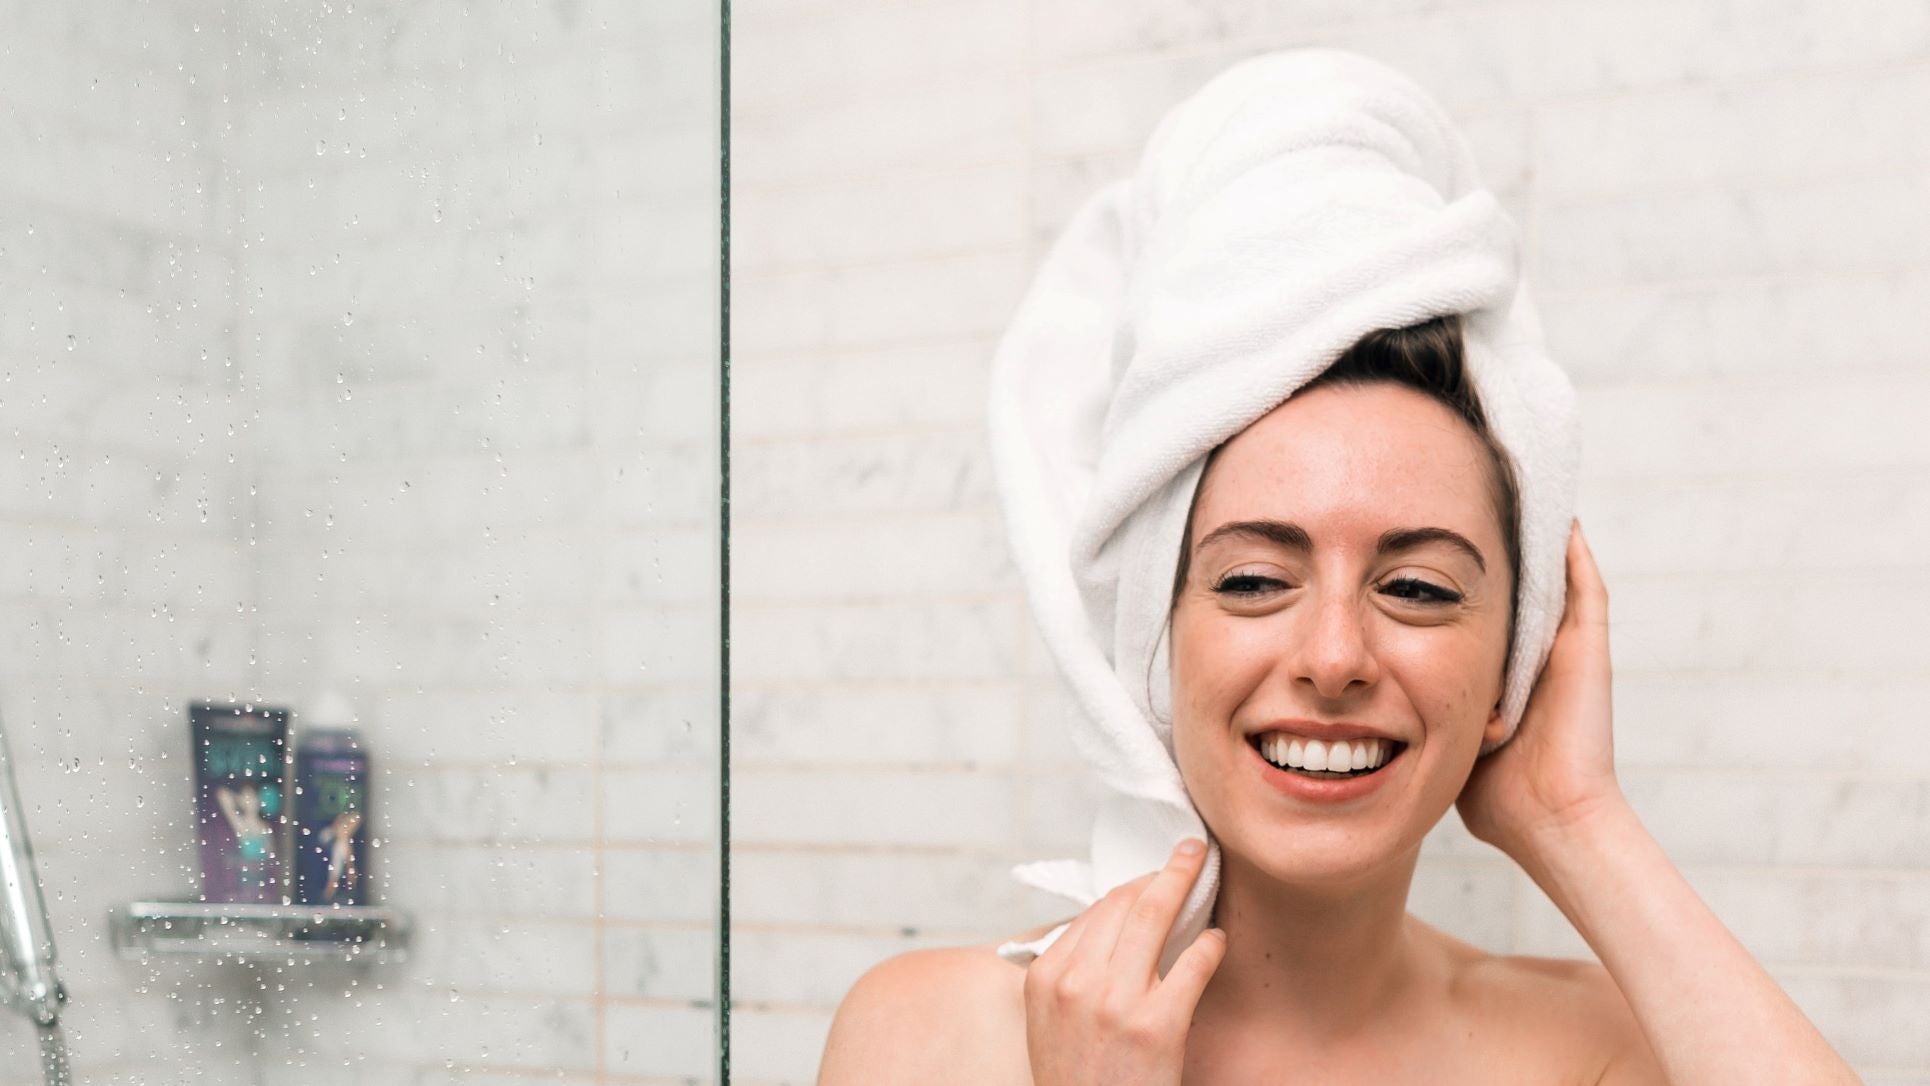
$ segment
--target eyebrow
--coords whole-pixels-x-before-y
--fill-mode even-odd
[[[1197,547],[1201,549],[1220,538],[1241,537],[1264,540],[1289,549],[1310,552],[1314,549],[1311,537],[1302,526],[1293,523],[1273,520],[1229,521],[1204,536]],[[1465,552],[1485,575],[1486,565],[1480,550],[1465,537],[1451,530],[1438,527],[1393,528],[1383,533],[1377,541],[1376,554],[1381,555],[1409,550],[1433,543],[1444,543]]]

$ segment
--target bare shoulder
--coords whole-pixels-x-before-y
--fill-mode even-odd
[[[898,955],[876,965],[861,976],[843,1000],[833,1020],[820,1069],[819,1086],[857,1084],[1028,1083],[1023,996],[1024,969],[997,957],[996,942],[972,946],[926,949]]]
[[[1659,1084],[1665,1081],[1627,1000],[1607,970],[1596,961],[1526,955],[1493,955],[1477,951],[1460,961],[1455,983],[1457,999],[1492,1023],[1508,1022],[1505,1030],[1517,1045],[1541,1047],[1551,1061],[1560,1066],[1567,1080],[1582,1083]]]

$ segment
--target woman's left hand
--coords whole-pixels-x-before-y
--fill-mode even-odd
[[[1478,759],[1456,805],[1470,833],[1522,862],[1529,858],[1538,840],[1557,834],[1597,811],[1624,802],[1614,775],[1607,592],[1577,521],[1572,526],[1567,548],[1565,608],[1549,658],[1536,682],[1515,735],[1497,751]]]

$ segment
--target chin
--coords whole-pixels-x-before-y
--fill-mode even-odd
[[[1345,885],[1369,878],[1405,858],[1413,848],[1386,827],[1347,825],[1333,818],[1282,820],[1276,812],[1264,815],[1253,811],[1234,816],[1246,819],[1246,831],[1220,840],[1221,848],[1238,862],[1282,883],[1306,886]]]
[[[1344,887],[1396,869],[1406,870],[1432,826],[1445,814],[1446,804],[1430,818],[1415,791],[1426,779],[1421,750],[1409,750],[1389,768],[1396,771],[1371,794],[1339,801],[1322,801],[1282,795],[1275,787],[1254,776],[1251,764],[1221,765],[1210,779],[1234,785],[1216,791],[1199,810],[1228,860],[1286,885]]]

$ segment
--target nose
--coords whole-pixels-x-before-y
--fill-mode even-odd
[[[1369,643],[1360,602],[1345,593],[1329,593],[1311,602],[1309,621],[1300,625],[1291,657],[1292,677],[1296,684],[1305,679],[1322,698],[1337,700],[1370,689],[1379,678],[1378,662]]]

